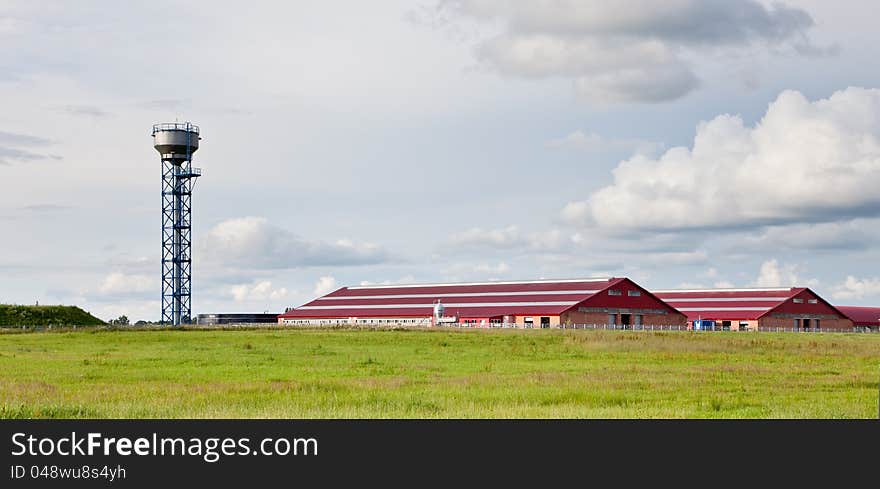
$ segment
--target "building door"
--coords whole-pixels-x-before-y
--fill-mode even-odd
[[[631,321],[631,314],[621,314],[621,324],[623,329],[630,329]]]
[[[809,331],[810,329],[810,319],[806,318],[802,320],[803,331]]]
[[[725,331],[729,331],[731,327],[731,321],[722,321],[722,330]]]
[[[545,328],[550,328],[550,317],[540,317],[540,325],[542,329]]]
[[[533,328],[533,318],[531,317],[525,317],[524,320],[524,327],[527,328]]]

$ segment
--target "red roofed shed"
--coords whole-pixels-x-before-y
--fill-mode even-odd
[[[880,307],[848,306],[837,306],[837,308],[853,321],[855,328],[869,328],[875,330],[880,329]]]

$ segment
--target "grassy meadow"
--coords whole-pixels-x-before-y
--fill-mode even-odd
[[[869,418],[877,416],[880,369],[880,335],[819,333],[661,332],[517,330],[264,330],[229,331],[209,330],[114,331],[102,330],[0,334],[0,417],[55,418],[211,418],[220,417],[297,418],[421,418],[439,417],[470,418]]]

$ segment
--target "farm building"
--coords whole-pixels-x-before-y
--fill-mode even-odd
[[[544,280],[521,281],[344,287],[278,316],[278,323],[291,325],[382,324],[435,325],[447,323],[487,327],[557,328],[561,325],[600,324],[625,328],[643,325],[686,326],[686,316],[627,278],[604,279]]]
[[[277,320],[277,314],[265,313],[210,313],[208,314],[198,314],[195,323],[201,325],[245,324],[275,323]]]
[[[837,308],[853,321],[855,328],[863,330],[867,328],[875,331],[880,329],[880,307],[845,306],[837,306]]]
[[[844,313],[807,288],[731,288],[724,289],[656,290],[652,293],[688,316],[689,327],[694,329],[755,330],[769,328],[791,329],[811,331],[819,330],[852,331],[854,322]]]

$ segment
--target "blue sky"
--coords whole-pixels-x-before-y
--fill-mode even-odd
[[[243,11],[240,2],[151,2],[145,5],[104,2],[10,2],[0,3],[0,174],[6,186],[0,196],[0,302],[77,303],[102,317],[159,318],[160,163],[149,138],[151,123],[189,119],[202,126],[203,140],[194,164],[205,170],[194,195],[194,312],[281,311],[336,286],[365,283],[601,276],[629,276],[648,287],[807,285],[838,304],[880,304],[877,210],[880,206],[880,74],[875,67],[877,36],[870,2],[633,0],[623,2],[463,0],[422,2],[254,1]]]

